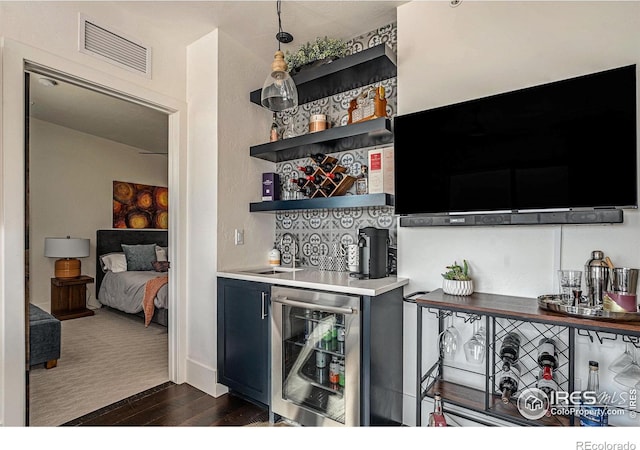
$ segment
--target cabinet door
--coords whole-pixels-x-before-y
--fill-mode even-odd
[[[270,286],[266,284],[228,279],[218,279],[217,332],[217,352],[219,381],[230,389],[266,405],[269,404],[269,299]]]

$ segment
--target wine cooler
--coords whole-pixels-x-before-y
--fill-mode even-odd
[[[273,413],[305,426],[360,426],[360,362],[361,358],[360,297],[356,296],[273,286],[272,291],[272,309],[271,348],[272,366],[271,405]]]

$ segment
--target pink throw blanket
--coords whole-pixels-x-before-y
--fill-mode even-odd
[[[149,323],[150,323],[153,316],[155,307],[154,303],[154,299],[161,287],[168,283],[168,274],[167,274],[149,280],[146,282],[143,300],[143,307],[145,318],[145,327],[148,327]]]

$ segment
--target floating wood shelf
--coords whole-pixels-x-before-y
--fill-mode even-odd
[[[388,79],[397,76],[396,56],[392,50],[387,44],[383,43],[315,68],[304,70],[292,76],[298,91],[298,103],[302,104]],[[261,89],[250,92],[250,102],[261,106]]]
[[[272,142],[262,144],[250,147],[250,156],[278,163],[284,161],[304,158],[314,153],[331,153],[386,144],[393,142],[392,122],[390,118],[379,118],[363,122],[339,127]]]
[[[351,195],[346,195],[335,197],[289,200],[267,201],[250,203],[250,212],[272,212],[294,210],[328,209],[345,208],[357,208],[394,206],[394,198],[392,194],[381,194]]]

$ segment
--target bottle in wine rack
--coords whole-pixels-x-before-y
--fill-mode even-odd
[[[554,392],[558,391],[558,384],[555,378],[555,374],[550,366],[544,366],[540,371],[538,377],[536,387],[542,391],[546,394],[549,400],[551,400]]]
[[[298,170],[302,171],[304,174],[308,176],[313,174],[315,170],[313,166],[308,165],[306,166],[298,166]]]
[[[300,177],[296,178],[292,178],[291,181],[296,184],[297,184],[298,187],[302,188],[307,183],[307,179],[305,178]]]
[[[316,153],[310,155],[310,158],[318,164],[321,164],[326,159],[326,155],[322,153]]]
[[[336,165],[336,163],[332,162],[327,162],[325,163],[319,163],[318,166],[321,169],[325,172],[331,172]]]
[[[543,368],[548,366],[553,370],[558,367],[558,357],[557,352],[556,345],[554,340],[549,338],[544,337],[539,340],[537,351],[537,361],[539,366]]]
[[[300,190],[306,197],[310,197],[316,192],[317,188],[315,185],[306,185],[308,186],[303,186]]]
[[[339,183],[344,177],[344,175],[340,172],[336,172],[334,173],[327,173],[327,177],[331,179],[336,183]]]
[[[511,364],[506,362],[503,367],[503,370],[499,380],[499,388],[502,394],[502,402],[506,404],[509,403],[511,396],[517,392],[519,384],[520,372],[520,368],[518,363]]]
[[[515,363],[519,360],[519,356],[521,337],[517,332],[513,331],[508,333],[507,333],[503,340],[500,350],[499,354],[502,361],[505,365],[511,365]]]
[[[443,409],[441,394],[437,391],[434,396],[434,407],[433,412],[430,413],[429,418],[429,427],[446,427],[447,425],[446,420]]]
[[[323,182],[325,177],[319,174],[314,174],[316,175],[309,175],[305,178],[310,181],[311,181],[317,185],[319,185]]]
[[[324,194],[328,197],[332,194],[334,189],[330,186],[316,186],[317,190],[321,191]]]

